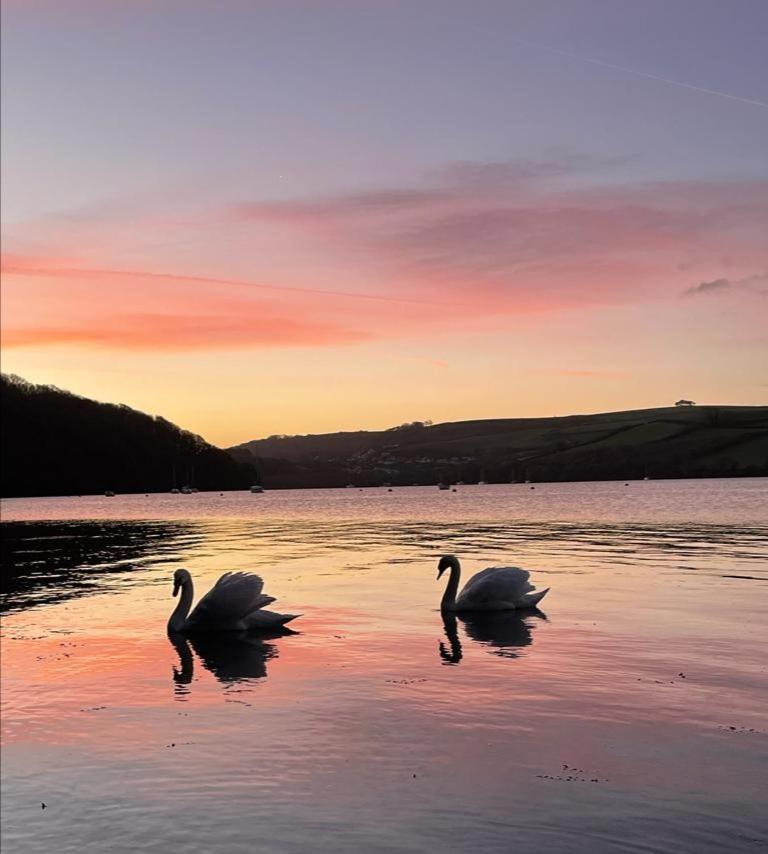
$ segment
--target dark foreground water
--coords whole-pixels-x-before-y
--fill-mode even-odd
[[[767,614],[768,610],[768,481],[738,480],[460,487],[456,493],[428,488],[17,500],[3,502],[3,852],[18,852],[550,852],[756,852],[768,846]],[[225,569],[261,572],[279,610],[304,613],[291,637],[170,642],[165,633],[173,570],[187,566],[202,594]],[[551,590],[541,614],[444,622],[437,607],[444,583],[435,581],[437,558],[453,551],[463,560],[465,577],[487,565],[520,565]]]

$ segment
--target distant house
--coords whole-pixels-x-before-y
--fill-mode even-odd
[[[679,406],[696,406],[695,402],[691,400],[681,399],[681,400],[676,401],[675,406],[681,407]]]

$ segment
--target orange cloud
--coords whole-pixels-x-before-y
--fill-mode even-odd
[[[632,374],[626,372],[587,370],[571,370],[565,369],[558,372],[565,376],[607,379],[627,379],[632,377]]]
[[[16,258],[4,259],[3,326],[2,343],[5,348],[64,345],[135,350],[186,350],[273,347],[321,347],[347,344],[366,340],[371,334],[355,324],[355,318],[327,310],[320,295],[298,289],[243,295],[223,281],[206,278],[126,271],[56,267],[45,259]]]
[[[11,329],[3,334],[3,345],[9,348],[71,344],[122,349],[153,350],[178,350],[223,349],[249,347],[315,347],[333,346],[358,342],[370,337],[367,333],[330,324],[316,323],[286,317],[245,314],[240,317],[180,316],[141,314],[104,318],[98,326],[65,326],[35,327]]]
[[[416,331],[423,333],[440,325],[484,313],[471,304],[364,293],[349,293],[328,289],[265,285],[245,281],[179,274],[54,266],[49,260],[16,256],[4,264],[5,281],[2,344],[6,348],[61,345],[130,350],[189,350],[285,347],[324,347],[346,345],[376,338],[390,338]]]

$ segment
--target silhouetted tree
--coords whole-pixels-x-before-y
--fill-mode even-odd
[[[121,405],[99,403],[50,386],[34,385],[13,375],[2,375],[0,382],[4,426],[0,435],[0,461],[3,496],[28,496],[99,493],[109,489],[118,492],[168,491],[175,485],[174,480],[185,481],[193,470],[196,484],[201,489],[246,488],[254,479],[254,466],[235,461],[228,453],[209,444],[197,435],[182,429],[161,417],[154,417]]]

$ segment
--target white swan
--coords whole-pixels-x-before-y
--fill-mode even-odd
[[[454,555],[445,555],[439,560],[437,580],[439,580],[445,570],[450,568],[450,578],[441,602],[441,611],[499,611],[534,608],[548,592],[549,588],[539,591],[529,582],[529,573],[525,570],[514,567],[492,567],[483,570],[471,577],[457,598],[461,569],[459,561]]]
[[[169,633],[180,633],[265,630],[275,630],[301,615],[284,615],[262,609],[273,602],[275,598],[262,593],[263,581],[258,575],[241,572],[229,572],[222,575],[213,587],[198,603],[192,613],[188,616],[194,595],[192,578],[188,570],[181,568],[174,573],[173,595],[181,594],[179,602],[169,619],[167,626]]]

